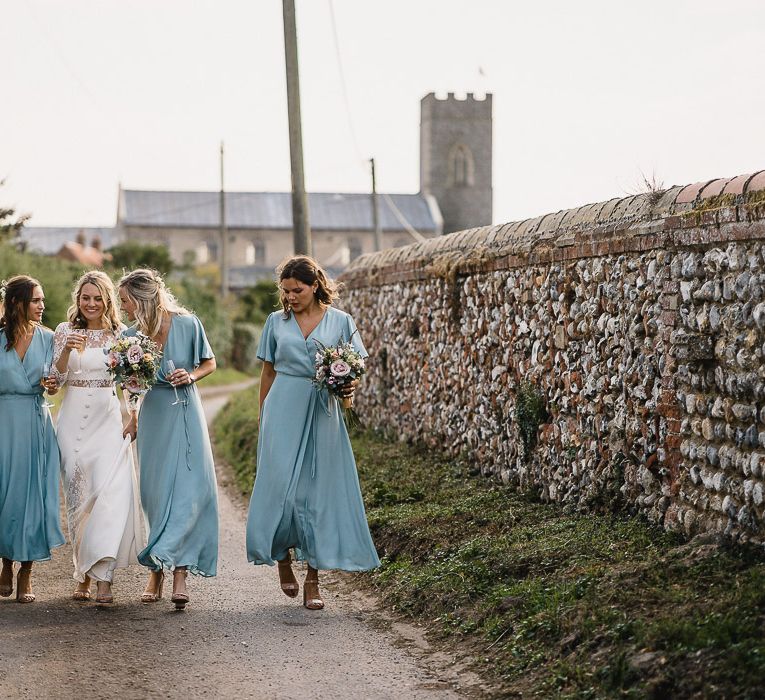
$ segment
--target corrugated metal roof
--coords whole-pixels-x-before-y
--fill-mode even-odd
[[[95,237],[100,237],[104,251],[122,240],[120,233],[109,227],[42,227],[26,226],[21,229],[20,236],[21,240],[25,242],[28,250],[49,255],[56,254],[66,242],[75,241],[81,232],[85,237],[86,244],[90,245]]]
[[[163,191],[123,190],[120,223],[127,226],[177,227],[205,228],[219,226],[219,192]],[[292,229],[291,193],[226,192],[226,220],[228,228],[261,229]],[[312,230],[373,230],[371,195],[362,193],[309,193],[309,218]],[[426,198],[420,194],[382,194],[378,197],[382,229],[389,231],[406,230],[387,200],[388,196],[406,221],[416,230],[427,233],[436,233],[439,229]]]

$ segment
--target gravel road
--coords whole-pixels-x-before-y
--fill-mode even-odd
[[[481,693],[475,676],[458,668],[447,655],[432,652],[416,628],[387,621],[373,599],[356,594],[342,575],[328,576],[323,589],[326,608],[320,612],[306,611],[298,601],[285,597],[278,588],[275,569],[248,565],[244,551],[245,505],[226,484],[226,474],[219,469],[221,530],[219,573],[215,579],[188,578],[191,603],[184,612],[176,612],[169,601],[169,589],[161,602],[144,606],[138,601],[147,577],[139,565],[118,572],[114,587],[115,603],[109,607],[71,601],[71,551],[68,545],[55,551],[52,560],[35,566],[34,587],[38,601],[29,605],[18,605],[13,598],[0,598],[0,698],[170,698],[181,697],[297,699],[302,698],[457,698],[464,691],[473,696]],[[205,401],[208,419],[225,403],[225,396],[213,391]]]

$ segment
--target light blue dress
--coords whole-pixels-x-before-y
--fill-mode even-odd
[[[208,576],[216,575],[218,550],[218,517],[217,490],[212,450],[199,393],[195,384],[177,387],[178,395],[186,403],[174,405],[175,397],[171,384],[166,381],[167,361],[172,360],[177,368],[191,372],[204,360],[214,357],[201,322],[195,315],[173,315],[164,350],[158,381],[142,400],[139,415],[137,445],[140,473],[140,497],[148,527],[147,546],[138,556],[140,563],[154,570],[186,566],[192,573]],[[129,328],[124,334],[133,336],[137,329]]]
[[[0,556],[15,561],[41,561],[50,559],[52,549],[63,544],[65,540],[59,525],[59,480],[60,456],[53,425],[47,408],[43,408],[43,389],[40,383],[44,363],[52,359],[53,332],[38,326],[22,362],[15,349],[5,350],[7,339],[4,331],[0,329]]]
[[[361,355],[367,357],[352,317],[330,306],[321,321],[305,340],[292,313],[286,320],[282,311],[272,313],[265,324],[257,355],[262,360],[273,363],[277,375],[263,404],[257,454],[257,472],[247,520],[247,551],[249,562],[272,565],[287,555],[289,548],[295,547],[297,559],[305,559],[315,569],[369,570],[380,564],[369,532],[352,449],[338,401],[325,390],[320,392],[311,384],[318,341],[327,347],[350,339]]]

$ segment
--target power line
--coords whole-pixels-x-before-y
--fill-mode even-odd
[[[366,164],[367,160],[362,153],[354,126],[347,86],[339,43],[339,39],[334,9],[333,0],[328,0],[336,58],[339,73],[344,104],[350,132],[358,160],[358,164],[366,170]]]

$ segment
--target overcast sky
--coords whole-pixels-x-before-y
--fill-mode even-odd
[[[644,172],[670,186],[765,169],[765,89],[765,3],[758,0],[566,0],[530,2],[475,0],[297,0],[297,11],[307,189],[314,191],[368,191],[368,157],[375,156],[380,190],[415,193],[419,186],[419,99],[429,92],[494,93],[494,222],[516,220],[633,192]],[[0,177],[6,177],[0,201],[32,214],[31,225],[113,225],[118,183],[133,189],[219,189],[218,142],[225,140],[227,190],[286,191],[290,188],[281,0],[0,0],[3,104],[0,113]],[[333,6],[347,91],[347,110],[330,17]]]

